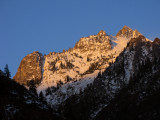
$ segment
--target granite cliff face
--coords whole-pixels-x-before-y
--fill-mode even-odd
[[[133,30],[129,27],[128,26],[124,26],[117,34],[116,36],[118,37],[118,36],[130,38],[136,38],[140,35],[141,35],[140,31],[139,33],[138,30]]]
[[[15,76],[14,77],[15,80],[19,83],[24,85],[28,85],[26,84],[31,80],[35,80],[37,84],[41,82],[42,78],[43,58],[42,54],[40,54],[40,53],[36,51],[37,52],[34,52],[24,57],[21,62],[17,72]]]

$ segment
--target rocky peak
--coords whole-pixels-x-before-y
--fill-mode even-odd
[[[93,35],[86,37],[81,38],[76,44],[74,48],[74,49],[78,49],[83,52],[90,51],[103,51],[111,49],[110,38],[106,33],[105,31],[101,30],[97,35]]]
[[[122,37],[131,38],[135,38],[139,36],[140,35],[141,35],[140,31],[139,33],[138,30],[133,30],[129,27],[128,26],[124,26],[117,34],[116,37]]]
[[[107,35],[105,31],[102,30],[96,35],[101,36],[106,36]]]
[[[133,30],[129,27],[125,25],[126,26],[123,26],[122,30],[131,31]]]
[[[153,42],[154,43],[160,44],[160,39],[159,38],[155,38]]]
[[[22,84],[27,85],[28,81],[33,80],[34,80],[38,83],[40,83],[42,79],[42,70],[43,58],[42,54],[37,51],[32,52],[34,53],[29,54],[23,58],[21,62],[17,72],[15,76],[14,75],[14,79],[19,83]]]

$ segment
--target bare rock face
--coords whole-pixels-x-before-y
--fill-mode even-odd
[[[105,31],[102,30],[96,35],[101,36],[106,36],[107,35]]]
[[[116,37],[121,37],[132,38],[136,38],[140,35],[141,35],[140,31],[139,33],[138,30],[133,30],[129,27],[128,26],[124,26],[117,34]]]
[[[30,54],[29,54],[23,58],[21,62],[17,72],[15,76],[14,77],[15,80],[19,83],[25,85],[27,85],[30,80],[34,80],[36,84],[40,83],[42,79],[42,70],[43,58],[42,54],[36,51],[34,52]]]
[[[96,51],[100,51],[102,52],[106,51],[111,50],[111,43],[110,38],[106,33],[105,31],[101,30],[97,35],[93,35],[86,37],[80,39],[76,44],[74,48],[74,49],[78,49],[83,53],[88,51],[92,51],[92,52]]]
[[[160,44],[160,39],[159,38],[155,38],[153,42],[155,44]]]

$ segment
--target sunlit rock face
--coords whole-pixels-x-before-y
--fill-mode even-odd
[[[21,62],[17,72],[15,76],[14,77],[15,80],[19,83],[24,85],[28,85],[26,84],[31,80],[35,80],[37,84],[41,82],[42,78],[42,65],[43,59],[42,55],[38,52],[34,52],[30,54],[29,54],[23,58]]]
[[[37,88],[40,90],[44,90],[49,87],[53,86],[57,86],[57,84],[60,80],[63,84],[73,81],[71,82],[80,81],[87,80],[87,84],[88,84],[93,81],[94,77],[101,71],[101,72],[106,69],[109,65],[109,64],[114,62],[116,58],[123,50],[126,46],[128,42],[131,38],[137,37],[141,34],[136,30],[132,30],[130,27],[124,26],[117,34],[116,36],[112,36],[107,34],[106,32],[102,30],[96,35],[91,35],[87,37],[80,38],[80,39],[73,48],[67,50],[60,53],[52,52],[45,56],[43,56],[38,52],[34,52],[30,54],[23,58],[14,79],[21,84],[27,85],[27,82],[31,80],[37,80],[38,83],[41,83],[39,87]],[[86,84],[82,86],[85,88]]]
[[[80,38],[80,39],[72,49],[67,50],[60,53],[52,52],[49,54],[45,56],[43,79],[43,80],[40,87],[38,88],[42,89],[46,88],[50,86],[56,86],[59,81],[60,81],[64,83],[82,80],[91,78],[88,81],[92,80],[92,82],[95,75],[95,71],[97,75],[99,71],[105,69],[109,64],[113,60],[111,56],[108,55],[112,54],[110,52],[112,48],[111,40],[110,36],[107,35],[105,31],[101,30],[97,35],[91,35],[87,37]],[[69,79],[71,80],[67,80],[67,77],[71,78]]]
[[[53,88],[58,86],[58,89],[47,96],[47,101],[53,105],[56,105],[64,101],[69,97],[74,94],[78,94],[84,90],[87,86],[93,82],[98,73],[103,72],[106,68],[110,66],[111,63],[114,63],[117,57],[124,49],[127,45],[131,38],[139,36],[140,34],[139,32],[128,27],[124,26],[122,30],[117,33],[117,36],[108,35],[105,31],[101,30],[97,35],[91,35],[87,37],[80,38],[74,47],[62,52],[51,52],[47,55],[43,56],[39,53],[35,52],[26,56],[22,61],[19,68],[17,73],[14,79],[21,84],[26,85],[28,81],[33,80],[37,80],[41,83],[37,86],[37,90],[45,92],[48,88]]]
[[[109,36],[107,35],[105,31],[101,30],[97,35],[92,35],[88,37],[81,38],[76,44],[74,48],[76,50],[78,50],[83,53],[84,52],[88,52],[88,51],[92,52],[97,51],[102,52],[106,51],[111,50],[111,46],[110,41],[111,43],[110,39],[111,40]]]
[[[123,37],[132,38],[136,38],[140,35],[141,35],[140,31],[139,33],[138,30],[133,30],[129,27],[128,26],[124,26],[117,34],[116,37],[120,36]]]

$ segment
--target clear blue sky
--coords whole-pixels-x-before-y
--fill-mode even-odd
[[[160,0],[0,0],[0,69],[4,69],[5,64],[8,64],[13,77],[15,74],[22,58],[28,54],[34,51],[38,51],[44,54],[55,51],[56,52],[73,47],[78,40],[83,37],[98,33],[102,29],[106,31],[109,34],[115,35],[124,25],[126,25],[134,29],[138,29],[141,33],[150,39],[154,39],[156,37],[160,37]]]

